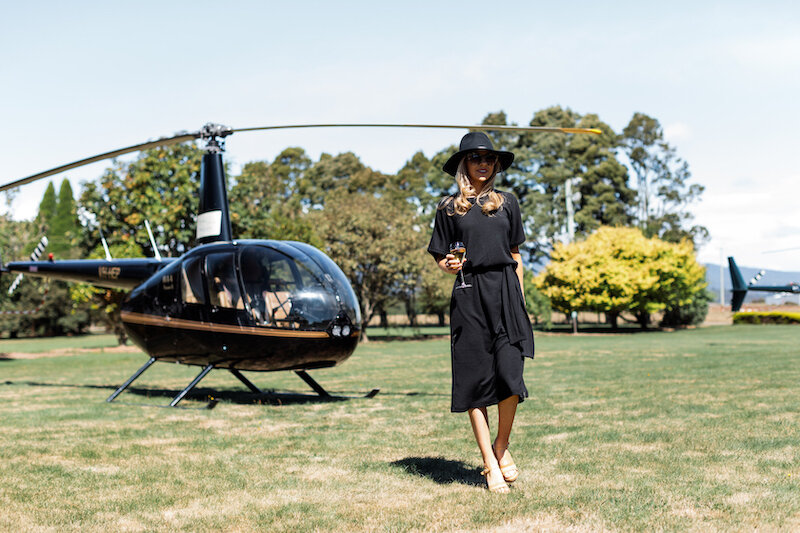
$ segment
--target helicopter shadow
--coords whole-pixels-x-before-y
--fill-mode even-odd
[[[184,398],[204,402],[225,402],[244,405],[275,405],[316,404],[346,401],[353,398],[342,396],[323,396],[285,391],[267,390],[260,394],[242,390],[224,390],[197,387]],[[113,391],[118,388],[114,385],[99,385],[37,382],[29,381],[4,381],[1,385],[65,388],[72,388]],[[157,388],[143,388],[130,386],[125,389],[125,394],[132,394],[143,398],[172,400],[180,390]],[[131,405],[131,402],[125,402],[122,396],[115,403]],[[135,404],[147,406],[151,404]]]
[[[480,475],[480,470],[461,461],[456,461],[438,457],[408,457],[390,463],[391,466],[401,468],[410,474],[429,479],[439,484],[447,484],[458,483],[473,486],[482,486],[484,482],[483,476]]]

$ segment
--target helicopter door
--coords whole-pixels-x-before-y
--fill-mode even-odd
[[[160,278],[160,282],[157,287],[157,295],[155,301],[158,306],[162,315],[171,317],[178,316],[181,308],[178,295],[178,286],[180,266],[176,261],[162,270],[159,274]]]
[[[183,306],[183,318],[196,321],[202,321],[206,319],[204,312],[207,300],[204,290],[204,282],[202,274],[202,257],[198,256],[194,256],[183,261],[180,277],[181,295]]]
[[[296,267],[291,258],[270,248],[255,246],[249,246],[244,248],[240,256],[240,268],[247,305],[250,315],[256,324],[260,325],[295,329],[297,325],[292,319],[292,293],[297,287]]]
[[[238,311],[244,311],[244,303],[234,268],[234,253],[230,252],[223,252],[209,253],[205,258],[205,271],[207,284],[210,319],[214,322],[218,320],[224,323],[238,323]]]

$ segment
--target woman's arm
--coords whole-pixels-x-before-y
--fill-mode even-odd
[[[525,301],[525,297],[523,279],[523,275],[524,271],[520,252],[518,247],[511,248],[511,254],[512,258],[517,264],[515,271],[517,275],[519,280],[519,284],[523,295],[523,301]]]

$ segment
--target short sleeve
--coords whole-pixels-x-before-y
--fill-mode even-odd
[[[515,195],[506,193],[506,200],[508,205],[510,221],[509,236],[509,243],[511,248],[516,247],[525,242],[524,228],[522,223],[521,214],[518,202]]]
[[[433,230],[430,242],[427,251],[434,256],[445,256],[449,251],[449,244],[454,241],[454,236],[455,232],[453,216],[448,216],[446,203],[444,199],[439,205],[436,211]]]

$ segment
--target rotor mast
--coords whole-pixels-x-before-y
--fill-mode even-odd
[[[208,123],[200,130],[200,138],[206,141],[205,153],[201,165],[199,211],[197,218],[196,239],[198,244],[232,240],[232,233],[227,195],[226,179],[222,157],[225,137],[233,133],[231,128],[217,124]]]

